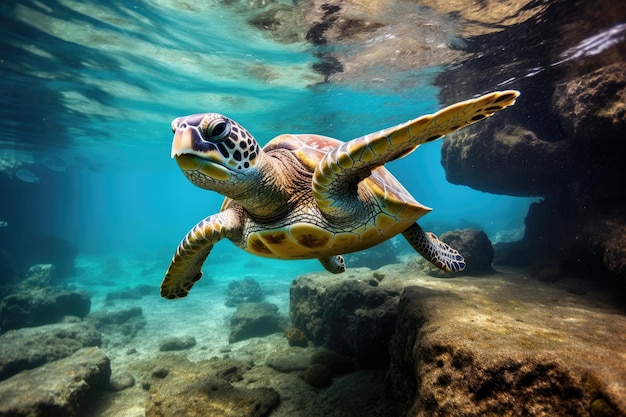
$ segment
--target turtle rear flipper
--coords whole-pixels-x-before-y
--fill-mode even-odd
[[[371,172],[376,168],[410,153],[422,144],[434,141],[465,126],[478,122],[513,104],[520,93],[511,89],[507,91],[490,93],[477,98],[457,103],[432,114],[423,116],[393,127],[363,136],[341,144],[326,154],[316,167],[313,178],[313,194],[322,212],[337,218],[352,218],[354,211],[354,198],[357,198],[357,184],[363,179],[370,176]]]
[[[232,224],[232,218],[235,214],[230,211],[224,211],[217,214],[207,217],[191,229],[179,245],[162,282],[160,289],[161,296],[168,299],[173,299],[186,297],[192,287],[202,276],[201,268],[213,247],[219,240],[232,234],[233,230]]]
[[[415,223],[402,233],[409,243],[419,254],[438,268],[446,272],[459,272],[465,269],[466,264],[462,255],[456,250],[452,248],[447,244],[441,241],[432,233],[426,232],[416,223]]]

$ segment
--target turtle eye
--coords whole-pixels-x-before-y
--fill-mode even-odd
[[[213,142],[221,142],[226,139],[229,135],[231,131],[231,123],[227,120],[222,119],[220,120],[214,120],[209,123],[204,131],[204,139]]]

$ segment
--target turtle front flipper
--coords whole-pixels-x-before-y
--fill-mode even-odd
[[[221,239],[230,235],[233,231],[233,213],[229,211],[224,211],[206,218],[193,227],[180,243],[172,260],[160,287],[161,296],[168,299],[173,299],[186,297],[192,287],[202,276],[201,268],[214,245]]]
[[[475,99],[464,101],[445,108],[433,114],[423,116],[384,130],[366,135],[341,144],[326,154],[316,167],[313,178],[313,193],[319,207],[325,214],[337,217],[350,217],[354,206],[346,197],[356,195],[357,184],[363,179],[370,176],[372,170],[389,162],[407,155],[420,145],[439,139],[445,135],[486,118],[514,103],[520,92],[512,90],[500,92],[494,92]]]
[[[416,223],[415,223],[402,233],[412,247],[422,256],[438,268],[446,272],[459,272],[465,269],[466,264],[462,255],[456,250],[452,248],[447,244],[441,241],[432,233],[426,232]]]
[[[334,255],[336,256],[331,256],[323,258],[318,258],[319,261],[326,270],[332,273],[336,274],[341,273],[346,271],[346,265],[344,259],[341,255]]]

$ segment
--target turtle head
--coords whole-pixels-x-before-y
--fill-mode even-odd
[[[250,188],[250,176],[258,171],[257,166],[262,156],[262,151],[258,143],[250,133],[235,121],[217,113],[207,113],[180,117],[173,120],[171,126],[174,133],[171,154],[190,181],[199,187],[216,191],[231,198],[237,198],[237,194],[241,193],[243,188]]]

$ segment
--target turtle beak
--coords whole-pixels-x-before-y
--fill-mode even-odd
[[[193,129],[183,128],[174,128],[175,119],[172,125],[174,132],[174,136],[172,144],[171,153],[171,157],[174,158],[185,153],[194,153],[193,146]]]
[[[198,151],[194,149],[194,143],[198,143],[202,141],[197,130],[193,124],[189,125],[188,118],[177,118],[171,124],[174,135],[171,151],[171,157],[176,160],[180,168],[184,171],[197,171],[216,180],[227,181],[231,178],[231,174],[227,168],[223,167],[217,151]]]

